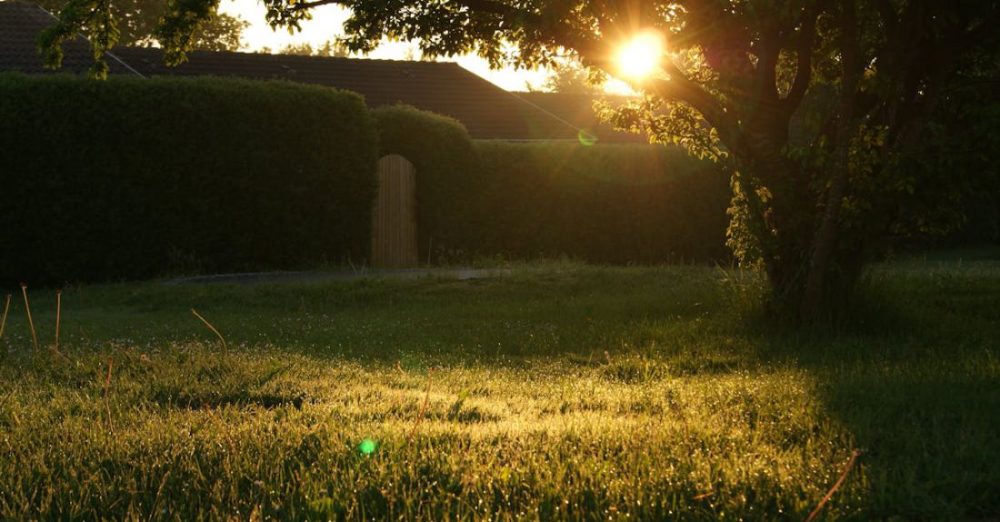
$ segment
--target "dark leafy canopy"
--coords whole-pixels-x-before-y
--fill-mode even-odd
[[[295,28],[318,5],[337,4],[351,9],[343,43],[353,51],[370,51],[385,37],[417,41],[425,57],[476,52],[494,64],[538,65],[569,57],[615,75],[613,52],[618,44],[642,28],[660,31],[667,45],[659,74],[637,84],[647,95],[643,102],[613,115],[619,125],[648,132],[656,139],[675,142],[700,155],[725,160],[735,173],[730,244],[740,259],[765,266],[777,304],[792,305],[797,316],[810,317],[840,298],[858,277],[864,262],[892,237],[902,231],[934,227],[906,222],[910,215],[922,220],[929,214],[912,202],[934,200],[919,194],[924,184],[918,173],[902,167],[918,146],[935,109],[948,101],[949,88],[966,75],[974,56],[996,56],[1000,7],[999,0],[680,0],[676,1],[488,0],[265,0],[271,25]],[[215,0],[172,0],[156,35],[178,61],[190,44],[190,33],[215,9]],[[105,20],[106,0],[72,0],[94,6],[82,20]],[[62,26],[73,27],[75,10],[64,11]],[[114,40],[97,38],[96,49]]]

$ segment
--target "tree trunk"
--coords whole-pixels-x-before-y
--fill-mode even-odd
[[[839,45],[841,52],[842,78],[838,119],[835,143],[835,152],[830,182],[821,221],[810,246],[810,259],[799,314],[802,321],[811,321],[817,318],[824,303],[824,290],[829,281],[830,262],[838,242],[841,204],[846,193],[850,167],[850,156],[851,140],[854,128],[856,93],[861,77],[861,52],[857,38],[857,24],[854,0],[842,0],[840,7],[839,25],[840,29]]]

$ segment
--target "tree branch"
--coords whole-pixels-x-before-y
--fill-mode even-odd
[[[759,87],[757,95],[759,100],[769,104],[778,101],[777,82],[777,63],[782,45],[780,31],[776,28],[768,28],[762,32],[759,42],[760,48],[757,54],[758,60],[756,65]]]
[[[812,67],[812,49],[816,35],[816,21],[822,9],[818,1],[804,11],[800,31],[798,44],[796,48],[797,58],[796,74],[788,94],[783,101],[784,108],[788,112],[794,112],[801,103],[811,81]]]
[[[312,0],[314,1],[306,2],[296,3],[289,6],[289,10],[295,11],[311,9],[317,7],[325,5],[341,5],[345,7],[349,7],[349,2],[346,0]]]
[[[660,97],[686,102],[696,109],[709,124],[719,131],[720,137],[727,147],[735,149],[741,146],[737,140],[738,122],[729,110],[728,112],[723,104],[698,84],[692,81],[672,62],[667,62],[664,66],[665,71],[671,76],[669,80],[658,79],[649,82],[649,89]]]

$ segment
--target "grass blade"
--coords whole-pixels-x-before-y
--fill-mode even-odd
[[[193,308],[191,310],[192,314],[200,320],[218,337],[222,344],[224,349],[228,349],[227,342],[219,331],[208,321]]]

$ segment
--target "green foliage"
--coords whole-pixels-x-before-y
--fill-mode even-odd
[[[317,44],[314,48],[311,43],[293,44],[289,44],[276,50],[274,54],[305,56],[340,57],[349,57],[349,52],[338,41],[332,40],[328,40],[321,44]],[[271,48],[265,47],[257,52],[268,53],[272,52]]]
[[[902,162],[900,168],[909,173],[910,187],[915,193],[899,211],[907,218],[903,230],[923,239],[954,244],[1000,243],[1000,167],[993,152],[1000,149],[1000,99],[992,94],[1000,78],[1000,55],[989,70],[969,75],[954,86],[948,97],[948,103],[937,108],[917,151]]]
[[[149,277],[180,269],[215,271],[290,268],[366,254],[370,228],[370,207],[374,192],[375,133],[360,97],[325,88],[283,83],[211,79],[112,79],[102,83],[79,78],[2,75],[0,79],[0,142],[11,145],[0,154],[0,204],[11,224],[0,229],[0,280],[36,284]]]
[[[470,195],[480,190],[482,175],[478,166],[478,159],[466,129],[454,119],[402,105],[376,108],[371,113],[378,129],[381,155],[398,154],[408,159],[416,167],[417,193],[418,241],[422,260],[427,254],[427,250],[452,247],[474,241],[479,232],[469,226],[489,226],[493,224],[480,221],[473,223],[465,222],[476,212]]]
[[[121,34],[109,0],[71,0],[60,9],[58,21],[39,35],[38,40],[44,63],[47,67],[56,68],[61,66],[63,55],[62,44],[77,37],[78,33],[86,29],[94,61],[90,71],[92,76],[103,79],[107,76],[109,69],[105,59],[105,53],[118,44]]]
[[[479,213],[469,223],[486,222],[481,236],[466,247],[488,254],[504,254],[520,258],[528,258],[540,255],[565,255],[590,261],[616,263],[652,263],[725,258],[724,237],[726,226],[725,211],[729,197],[727,176],[717,165],[692,159],[679,149],[663,146],[629,145],[605,145],[587,146],[571,143],[518,144],[495,142],[483,142],[476,145],[482,161],[482,186],[470,207]]]
[[[111,2],[107,0],[34,0],[43,8],[58,14],[58,21],[39,36],[39,43],[46,65],[55,68],[60,67],[62,59],[62,43],[83,34],[90,42],[94,60],[91,72],[94,77],[103,78],[109,73],[104,54],[116,45],[134,45],[147,46],[155,44],[164,48],[173,64],[182,61],[183,51],[196,49],[217,51],[238,49],[241,45],[242,33],[249,24],[241,19],[218,12],[218,1],[205,2],[186,0],[173,0],[169,2],[158,0],[128,0]]]
[[[117,0],[109,6],[119,33],[118,45],[129,46],[147,46],[160,43],[153,33],[166,11],[167,2],[160,0]],[[234,51],[240,48],[243,31],[249,26],[248,22],[237,16],[213,12],[207,19],[200,22],[192,37],[192,49],[219,51],[224,50]],[[68,4],[65,0],[31,0],[45,9],[56,14]],[[92,36],[91,30],[98,32],[102,26],[88,26],[83,34]]]
[[[600,94],[601,86],[607,79],[606,74],[597,69],[589,69],[571,61],[554,62],[550,67],[551,72],[543,84],[545,90],[560,93],[585,94],[595,96]]]
[[[657,97],[646,96],[615,107],[605,102],[600,102],[597,107],[597,113],[600,118],[612,124],[615,128],[649,136],[652,142],[676,145],[694,157],[720,162],[726,159],[728,153],[721,143],[717,132],[705,126],[699,114],[688,105],[677,102],[665,102]]]

